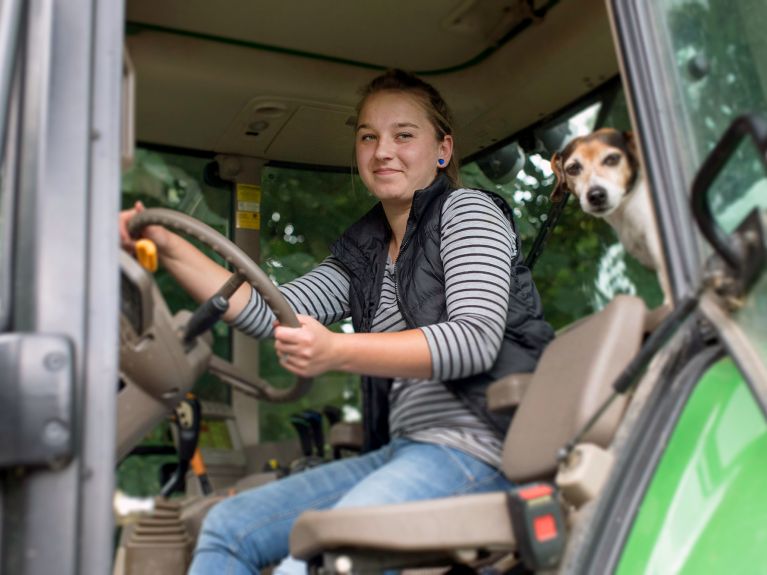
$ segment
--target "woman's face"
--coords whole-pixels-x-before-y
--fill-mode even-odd
[[[396,92],[381,92],[367,98],[359,115],[356,136],[356,158],[361,177],[368,189],[380,200],[385,203],[411,202],[415,191],[426,187],[435,179],[439,158],[443,159],[445,167],[449,162],[452,149],[452,137],[447,135],[443,141],[437,141],[436,131],[424,110],[412,95]]]

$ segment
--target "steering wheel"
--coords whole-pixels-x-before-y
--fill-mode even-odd
[[[238,247],[228,239],[207,225],[183,213],[163,208],[151,208],[137,214],[128,222],[128,231],[136,237],[144,227],[151,225],[159,225],[185,234],[195,238],[214,251],[233,267],[235,273],[219,290],[216,295],[221,295],[228,300],[244,281],[248,281],[264,300],[281,324],[290,327],[301,327],[294,312],[281,293],[264,272]],[[243,374],[231,363],[212,354],[207,367],[209,371],[227,383],[249,395],[272,402],[285,402],[292,401],[306,394],[311,387],[312,379],[299,377],[290,388],[277,388],[260,378],[249,377]]]

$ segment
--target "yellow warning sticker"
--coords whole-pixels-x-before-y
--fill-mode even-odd
[[[237,195],[237,202],[246,202],[260,204],[261,200],[261,185],[241,184],[238,183],[236,187]]]
[[[236,227],[240,229],[252,229],[256,230],[260,229],[260,213],[251,211],[236,211]]]
[[[236,188],[237,198],[236,223],[236,227],[242,229],[260,229],[260,215],[261,187],[257,185],[247,184],[237,184]]]

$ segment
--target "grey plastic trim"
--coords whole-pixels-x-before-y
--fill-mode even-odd
[[[3,0],[0,4],[0,163],[3,173],[2,190],[0,190],[0,332],[7,329],[10,313],[11,290],[10,273],[12,264],[11,245],[13,234],[13,195],[15,179],[15,140],[16,126],[15,117],[18,111],[18,94],[17,69],[19,33],[22,24],[23,0]]]
[[[73,404],[72,400],[74,379],[73,350],[71,344],[65,337],[40,334],[12,334],[0,334],[0,437],[14,439],[0,442],[0,468],[20,466],[39,465],[61,466],[73,455]]]
[[[117,382],[118,322],[118,245],[115,228],[120,194],[120,112],[122,57],[123,2],[119,0],[27,0],[20,34],[23,108],[20,116],[18,189],[15,198],[12,329],[32,334],[59,334],[72,343],[74,420],[72,460],[62,467],[29,469],[23,473],[5,473],[2,482],[2,546],[0,572],[18,575],[102,575],[111,571],[113,537],[111,512],[114,478],[115,406]]]
[[[22,13],[22,0],[4,0],[0,4],[0,158],[4,157],[5,145],[5,137],[11,102],[11,96],[14,73],[16,66],[18,47],[19,31],[21,27]]]
[[[90,182],[86,203],[87,227],[88,232],[86,244],[88,262],[86,318],[87,356],[84,362],[86,397],[80,409],[83,417],[81,463],[84,474],[81,480],[81,495],[79,503],[78,573],[99,575],[112,572],[113,552],[113,506],[116,460],[115,448],[117,433],[116,416],[119,352],[119,242],[113,241],[121,197],[122,76],[124,36],[124,0],[94,0],[82,6],[81,10],[91,10],[92,18],[82,17],[83,23],[90,22],[94,34],[91,38],[90,105],[89,109],[90,141],[87,176]]]
[[[18,141],[20,98],[20,75],[18,67],[15,71],[10,97],[8,117],[5,132],[0,135],[5,144],[3,155],[0,158],[0,164],[2,171],[2,181],[0,181],[0,332],[6,331],[9,327],[11,309],[11,304],[13,295],[11,277],[13,266],[13,250],[15,221],[14,212],[18,170]]]

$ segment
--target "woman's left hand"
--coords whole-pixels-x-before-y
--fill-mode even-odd
[[[294,328],[278,325],[275,329],[275,348],[281,365],[296,375],[303,377],[312,377],[337,368],[336,362],[338,338],[344,334],[333,333],[312,317],[304,315],[296,315],[301,327]]]

